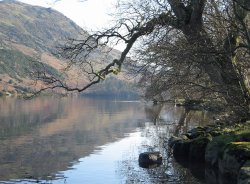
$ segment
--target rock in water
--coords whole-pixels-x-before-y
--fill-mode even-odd
[[[161,165],[162,161],[162,156],[160,152],[144,152],[139,155],[139,166],[145,168],[153,168],[158,166]]]

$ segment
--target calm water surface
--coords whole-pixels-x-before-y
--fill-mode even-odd
[[[167,148],[167,138],[171,136],[180,134],[195,126],[201,126],[209,121],[209,115],[205,112],[193,112],[187,113],[181,108],[170,106],[156,106],[134,101],[123,101],[99,100],[80,98],[38,98],[27,101],[19,99],[3,98],[0,101],[0,183],[28,183],[77,184],[85,183],[90,184],[109,183],[113,184],[122,183],[195,183],[200,184],[205,183],[204,178],[204,170],[200,168],[191,170],[175,162],[169,155]],[[138,154],[145,151],[161,151],[164,157],[164,162],[162,166],[150,169],[146,169],[138,167]]]

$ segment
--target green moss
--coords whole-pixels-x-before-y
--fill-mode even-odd
[[[239,170],[246,161],[250,159],[250,142],[230,142],[226,147],[223,153],[223,155],[221,159],[219,161],[219,167],[221,174],[235,180],[237,178]]]
[[[214,130],[209,133],[214,137],[216,137],[222,135],[224,134],[220,131],[218,130]]]
[[[227,147],[224,154],[226,153],[234,155],[238,157],[250,158],[250,142],[231,142]]]
[[[249,159],[250,157],[250,142],[232,142],[228,144],[225,149],[223,154],[223,158],[224,158],[228,155],[230,155],[234,157],[239,161],[245,161]]]
[[[205,158],[206,162],[210,164],[211,165],[216,165],[218,161],[219,158],[222,158],[224,152],[226,147],[233,142],[247,142],[243,144],[248,144],[249,141],[250,143],[250,130],[249,121],[248,123],[242,124],[237,124],[232,126],[228,126],[221,129],[219,132],[224,134],[213,138],[213,142],[212,140],[208,145],[206,149]]]

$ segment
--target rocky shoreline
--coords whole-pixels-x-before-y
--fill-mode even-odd
[[[232,125],[225,125],[222,123],[218,123],[215,125],[211,125],[204,127],[198,127],[191,130],[186,134],[184,134],[179,137],[171,137],[169,141],[169,147],[171,148],[174,158],[179,162],[200,163],[204,163],[206,168],[210,168],[224,178],[228,178],[226,182],[221,182],[227,184],[229,180],[231,184],[232,183],[245,184],[250,184],[250,120],[244,123],[240,123]]]

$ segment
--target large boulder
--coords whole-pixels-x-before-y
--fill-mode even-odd
[[[144,152],[139,155],[139,166],[145,168],[151,168],[156,167],[162,164],[162,156],[160,152]]]
[[[225,125],[221,126],[215,125],[216,126],[198,127],[191,130],[186,134],[185,133],[185,138],[177,137],[172,137],[169,141],[169,146],[172,151],[175,158],[179,163],[183,163],[188,162],[189,167],[196,164],[204,163],[204,158],[207,165],[210,169],[206,171],[206,176],[210,184],[218,182],[223,184],[234,183],[238,182],[238,184],[250,184],[250,121],[243,124]]]
[[[236,138],[234,136],[224,135],[220,135],[222,136],[214,137],[213,140],[207,146],[205,154],[205,160],[206,164],[213,167],[217,167],[218,166],[218,162],[219,160],[222,156],[224,152],[226,146]]]
[[[187,136],[183,135],[185,137],[181,137],[171,136],[172,137],[168,140],[168,144],[169,148],[173,148],[173,147],[176,143],[184,140],[188,140]]]
[[[237,179],[239,172],[239,171],[242,166],[246,161],[250,160],[250,142],[233,142],[229,144],[228,144],[224,151],[224,152],[221,159],[219,159],[219,169],[220,171],[223,175],[233,179]]]
[[[208,143],[212,140],[212,136],[209,134],[206,135],[197,137],[194,139],[181,139],[175,138],[172,140],[170,145],[172,146],[173,151],[173,155],[175,158],[175,159],[180,161],[184,160],[188,161],[187,160],[194,162],[204,162],[205,158],[205,151]]]
[[[240,184],[250,184],[250,160],[246,162],[245,163],[241,168],[238,175],[238,179],[237,183]]]
[[[187,159],[189,155],[190,146],[192,141],[190,140],[179,140],[181,141],[176,141],[174,145],[173,146],[173,155],[175,159],[180,161],[183,160],[187,160]]]
[[[217,184],[218,182],[218,173],[215,169],[214,171],[214,168],[209,167],[205,167],[205,177],[206,183],[211,184]]]
[[[197,127],[195,128],[194,128],[188,131],[189,132],[185,135],[190,139],[194,139],[200,136],[204,136],[206,132],[204,131],[207,130],[203,127]]]
[[[212,138],[213,137],[209,134],[205,135],[207,136],[198,137],[192,140],[191,145],[190,143],[189,154],[189,160],[191,161],[200,162],[204,162],[205,160],[205,154],[206,148],[209,142],[211,142]]]

